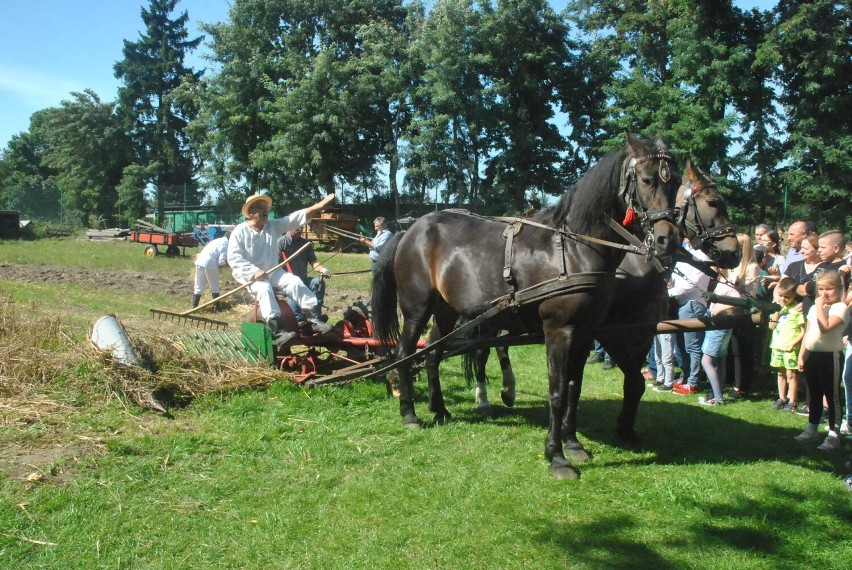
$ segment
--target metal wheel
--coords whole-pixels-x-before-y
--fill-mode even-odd
[[[166,254],[168,256],[179,256],[180,254],[180,248],[176,245],[169,245],[167,249]]]
[[[155,245],[148,245],[144,248],[143,252],[144,254],[147,258],[152,258],[158,255],[159,253]]]

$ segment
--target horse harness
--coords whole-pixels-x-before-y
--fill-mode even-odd
[[[668,162],[674,162],[673,158],[665,152],[658,152],[646,156],[626,158],[622,166],[619,195],[623,198],[628,207],[627,214],[622,225],[628,226],[637,219],[645,236],[646,259],[650,260],[655,254],[655,248],[653,236],[653,225],[658,221],[667,220],[674,224],[676,215],[676,208],[649,210],[642,201],[638,192],[637,177],[637,167],[647,161],[654,159],[659,160],[658,175],[662,182],[667,183],[671,178],[671,171]]]
[[[714,243],[721,239],[735,235],[733,222],[718,226],[708,227],[701,218],[695,198],[704,188],[717,188],[716,183],[711,181],[703,184],[692,185],[691,181],[687,181],[682,203],[677,206],[677,225],[693,232],[696,237],[698,249],[705,250],[711,259],[717,260],[721,257],[721,253]],[[688,220],[686,215],[692,210],[692,220]]]

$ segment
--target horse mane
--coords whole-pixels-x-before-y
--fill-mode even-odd
[[[562,195],[556,205],[541,210],[533,219],[556,227],[566,226],[570,230],[580,233],[588,234],[604,225],[604,216],[611,211],[617,198],[621,179],[621,166],[629,151],[629,148],[608,153],[586,172],[577,183]]]
[[[555,206],[543,210],[533,218],[537,221],[557,227],[564,227],[572,231],[589,235],[599,232],[601,228],[606,226],[605,217],[612,214],[618,203],[618,195],[621,189],[624,162],[628,157],[646,156],[655,152],[668,150],[659,138],[652,140],[637,140],[630,137],[630,144],[620,150],[612,151],[605,155],[597,162],[578,180],[576,184],[562,195]],[[637,151],[637,146],[643,147],[645,152]]]

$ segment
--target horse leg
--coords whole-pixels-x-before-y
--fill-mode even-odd
[[[446,407],[440,383],[439,367],[442,353],[441,349],[428,351],[426,358],[426,367],[428,383],[429,408],[435,415],[435,421],[439,423],[450,421],[452,417]],[[459,317],[447,307],[437,307],[434,316],[433,327],[429,335],[429,344],[438,340],[450,331]]]
[[[575,327],[563,327],[545,336],[548,367],[550,416],[545,448],[545,456],[550,461],[552,474],[557,478],[574,479],[579,478],[579,473],[570,464],[564,453],[562,432],[567,429],[571,435],[565,439],[573,440],[582,449],[575,435],[576,405],[579,398],[583,367],[587,354],[588,342],[577,342]]]
[[[503,380],[501,395],[501,399],[506,406],[510,408],[514,406],[516,398],[516,379],[510,361],[507,347],[496,347],[496,351],[499,359]]]
[[[579,371],[576,368],[576,364],[568,363],[569,372],[569,376],[577,379],[568,383],[567,406],[565,412],[562,429],[562,440],[565,446],[566,453],[573,461],[580,462],[584,462],[590,459],[590,456],[576,436],[577,412],[582,388],[583,370],[585,361],[581,358]],[[589,351],[584,351],[585,355]]]
[[[411,373],[412,361],[407,361],[400,364],[397,368],[399,379],[399,403],[403,426],[410,428],[422,428],[422,422],[416,414],[413,397],[414,390],[413,385],[413,378]],[[405,319],[398,347],[398,357],[401,361],[416,350],[416,340],[419,336],[418,327],[414,326],[410,319]]]
[[[486,381],[485,367],[491,352],[487,349],[479,349],[474,352],[472,357],[474,361],[473,369],[475,374],[476,383],[475,394],[475,400],[478,412],[485,414],[490,414],[493,409],[488,399]]]
[[[611,343],[613,357],[624,374],[623,385],[623,400],[622,409],[618,417],[616,425],[616,433],[620,443],[625,448],[638,451],[642,449],[642,441],[635,428],[639,403],[646,388],[644,377],[640,374],[654,336],[648,338],[642,338],[637,342]]]

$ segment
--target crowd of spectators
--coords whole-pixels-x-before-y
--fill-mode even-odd
[[[728,330],[696,331],[657,335],[643,373],[654,390],[684,396],[707,392],[697,398],[700,404],[718,406],[733,400],[747,398],[753,394],[752,384],[767,380],[773,370],[777,386],[777,397],[770,406],[779,412],[796,413],[807,417],[806,429],[794,439],[806,444],[820,442],[817,449],[831,451],[843,448],[845,438],[852,436],[852,346],[849,341],[852,330],[852,278],[852,243],[838,230],[819,231],[814,223],[796,220],[783,233],[763,223],[755,227],[753,238],[745,233],[736,235],[742,250],[741,265],[729,271],[721,270],[715,280],[689,263],[678,262],[673,270],[669,285],[669,318],[678,319],[720,315],[737,310],[720,302],[711,302],[711,292],[726,297],[742,297],[776,303],[780,308],[760,325],[744,324]],[[685,240],[683,247],[699,260],[708,261],[707,257]],[[734,380],[726,392],[726,377],[730,373]],[[825,438],[818,430],[825,423]],[[590,361],[604,361],[600,355]]]

